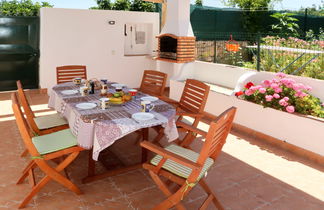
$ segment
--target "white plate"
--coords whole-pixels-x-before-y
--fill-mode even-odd
[[[158,98],[153,96],[144,96],[146,97],[142,97],[141,100],[144,101],[149,101],[153,102],[158,100]]]
[[[76,105],[77,108],[82,109],[91,109],[96,107],[98,105],[94,103],[80,103]]]
[[[140,112],[132,114],[132,118],[137,121],[145,121],[150,120],[154,118],[154,115],[151,113]]]
[[[64,95],[71,95],[79,93],[78,92],[78,90],[64,90],[60,92]]]
[[[115,83],[113,84],[111,84],[111,86],[116,88],[117,87],[121,87],[119,86],[126,87],[126,85],[125,84],[121,84]]]

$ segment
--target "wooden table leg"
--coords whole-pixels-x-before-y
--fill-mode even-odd
[[[146,141],[148,140],[149,132],[149,128],[143,128],[142,131],[143,139],[142,137],[143,142],[145,139]],[[142,147],[142,163],[145,163],[147,160],[147,151],[146,149]]]
[[[95,159],[94,161],[92,157],[93,151],[93,149],[91,149],[90,151],[89,149],[88,160],[88,176],[91,177],[89,176],[94,176],[95,174]]]

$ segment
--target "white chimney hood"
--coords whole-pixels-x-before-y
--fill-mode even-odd
[[[190,20],[190,0],[164,0],[167,1],[167,7],[166,22],[160,34],[164,34],[169,33],[178,36],[194,36],[191,25]]]

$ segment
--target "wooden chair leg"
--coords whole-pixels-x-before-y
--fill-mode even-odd
[[[179,204],[184,196],[189,193],[192,188],[193,187],[190,187],[186,186],[186,183],[182,185],[177,191],[155,207],[154,206],[154,210],[162,210],[169,209],[178,204]]]
[[[59,173],[63,170],[77,157],[80,152],[73,152],[63,161],[54,169],[49,166],[44,162],[46,161],[39,161],[38,165],[39,165],[40,168],[46,175],[37,185],[33,187],[32,191],[28,194],[19,206],[19,208],[24,208],[29,202],[40,190],[42,188],[52,179],[56,181],[69,189],[77,194],[82,194],[82,193],[79,188],[75,185],[69,180]]]
[[[36,184],[34,174],[34,170],[32,167],[29,171],[28,176],[29,184],[32,186],[30,187],[34,187]]]
[[[189,132],[180,143],[179,145],[186,148],[190,148],[189,147],[194,140],[195,140],[196,136],[196,134],[194,134],[191,132]]]
[[[20,157],[24,157],[28,154],[28,150],[26,149],[21,153]]]
[[[213,192],[208,186],[204,180],[205,179],[201,179],[199,182],[199,183],[201,186],[209,196],[211,196],[212,196],[212,200],[214,204],[217,208],[217,209],[222,210],[224,210],[223,206],[221,204],[218,200]],[[210,197],[208,197],[206,201],[210,198]]]
[[[30,170],[36,167],[36,165],[34,161],[30,161],[30,162],[23,171],[22,173],[23,173],[21,177],[20,177],[16,183],[16,184],[20,184],[23,183],[24,180],[28,177],[29,173]]]
[[[171,191],[168,188],[165,184],[160,178],[160,177],[153,172],[151,171],[149,171],[149,173],[153,180],[157,185],[162,192],[168,197],[172,195]],[[179,202],[180,203],[176,204],[176,208],[179,210],[185,210],[185,207]]]

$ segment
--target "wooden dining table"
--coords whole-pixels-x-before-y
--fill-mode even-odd
[[[138,92],[134,99],[121,105],[111,105],[106,109],[101,109],[100,104],[100,90],[95,90],[95,93],[82,97],[79,91],[80,87],[72,82],[55,85],[49,93],[49,107],[53,108],[67,120],[71,131],[76,138],[79,146],[89,150],[88,174],[82,181],[86,183],[141,167],[141,163],[138,164],[110,170],[102,174],[96,174],[95,167],[95,163],[98,159],[100,152],[112,145],[116,141],[133,132],[140,130],[142,134],[142,139],[148,140],[148,132],[150,127],[159,126],[164,126],[164,133],[169,142],[178,139],[178,132],[175,123],[175,117],[176,111],[173,106],[161,100],[153,101],[154,107],[151,112],[155,117],[151,119],[142,121],[136,120],[131,116],[135,113],[141,112],[141,98],[149,95]],[[89,109],[81,109],[76,106],[81,103],[96,103],[96,107]],[[108,91],[114,94],[115,90],[112,86],[113,82],[108,82]],[[146,161],[146,152],[142,150],[142,162]],[[128,93],[128,88],[124,87],[123,91]],[[66,94],[67,90],[74,90]]]

